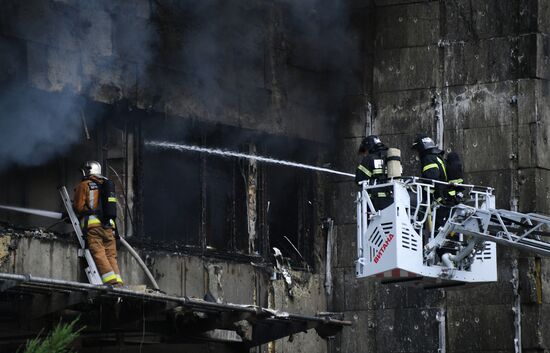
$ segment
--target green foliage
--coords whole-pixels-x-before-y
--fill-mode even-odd
[[[79,319],[77,319],[67,324],[61,323],[57,324],[51,332],[45,338],[40,338],[40,334],[35,338],[28,341],[27,342],[23,353],[65,353],[70,352],[70,344],[78,337],[80,332],[83,328],[75,331],[75,326]]]

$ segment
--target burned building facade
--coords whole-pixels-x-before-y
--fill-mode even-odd
[[[393,0],[357,1],[191,1],[137,0],[84,2],[76,0],[22,1],[5,0],[0,13],[0,77],[2,117],[0,121],[0,204],[60,211],[63,207],[57,189],[62,184],[72,190],[81,178],[79,167],[87,159],[99,160],[119,189],[119,229],[142,255],[166,296],[213,299],[216,304],[242,304],[311,316],[334,311],[354,325],[327,335],[304,330],[315,326],[295,325],[292,336],[269,343],[264,338],[251,350],[263,352],[433,352],[442,348],[452,352],[516,352],[515,341],[526,351],[545,352],[550,346],[544,314],[548,311],[547,260],[499,248],[499,282],[466,289],[416,289],[355,279],[356,235],[354,200],[357,189],[352,178],[203,152],[210,149],[257,155],[354,173],[357,162],[357,148],[362,137],[375,132],[389,145],[400,148],[406,176],[418,174],[418,163],[409,147],[417,133],[426,132],[463,157],[467,182],[495,186],[499,208],[549,213],[546,128],[548,113],[547,37],[550,9],[544,0],[423,1]],[[84,282],[69,226],[33,216],[2,212],[0,239],[0,272]],[[81,342],[81,349],[127,349],[176,349],[226,351],[239,340],[212,334],[205,344],[194,336],[188,341],[165,343],[146,322],[144,305],[142,318],[132,319],[144,327],[125,337],[102,336]],[[16,309],[27,302],[11,293],[1,300],[4,349],[13,347],[36,330]],[[148,281],[131,255],[120,250],[121,271],[127,284],[144,284]],[[40,325],[49,325],[56,316],[40,312],[31,317]],[[159,147],[160,142],[190,147],[186,150]],[[274,247],[282,253],[282,260],[274,258]]]

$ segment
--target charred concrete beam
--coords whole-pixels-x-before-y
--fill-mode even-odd
[[[88,327],[82,334],[98,333],[98,339],[113,344],[126,341],[126,337],[114,339],[110,336],[114,330],[128,336],[141,330],[144,334],[159,337],[159,341],[180,342],[201,341],[205,340],[238,344],[245,348],[254,346],[314,328],[324,337],[332,334],[350,323],[326,317],[295,315],[284,312],[252,306],[216,303],[184,297],[177,297],[155,293],[144,293],[74,282],[12,274],[0,273],[0,284],[10,283],[11,287],[5,290],[2,300],[10,302],[15,306],[19,305],[20,321],[22,312],[26,311],[26,318],[42,318],[48,315],[53,315],[47,320],[24,320],[33,324],[26,328],[31,336],[44,326],[48,326],[52,318],[70,318],[80,314],[82,323]],[[23,322],[19,322],[14,327],[18,333]],[[0,334],[0,348],[3,341]],[[26,305],[34,301],[35,305]],[[5,296],[10,293],[18,295]],[[93,297],[90,301],[90,292]]]
[[[70,308],[75,305],[84,303],[92,298],[85,293],[81,292],[69,292],[67,293],[51,292],[52,293],[37,295],[33,298],[31,308],[29,308],[29,316],[32,320],[49,314],[53,314],[66,309]]]
[[[19,282],[11,280],[7,280],[0,283],[0,293],[10,289],[18,285],[19,283]]]
[[[258,217],[257,206],[257,195],[258,181],[257,177],[258,171],[256,160],[250,160],[248,164],[247,179],[247,206],[248,240],[248,249],[250,254],[254,254],[256,250],[257,227],[256,225]],[[256,154],[256,147],[254,144],[250,144],[249,149],[249,154]]]

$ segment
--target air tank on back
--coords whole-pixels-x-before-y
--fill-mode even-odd
[[[386,157],[387,165],[387,174],[388,178],[397,178],[401,177],[402,173],[401,156],[401,151],[396,148],[389,148],[387,152],[387,159]]]

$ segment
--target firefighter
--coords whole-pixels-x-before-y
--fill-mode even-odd
[[[444,152],[436,146],[432,138],[421,134],[413,143],[412,148],[417,151],[421,164],[421,178],[444,182],[448,181],[446,166],[443,157]],[[446,202],[446,195],[449,189],[445,184],[434,183],[434,186],[430,189],[432,204],[430,214],[437,210],[434,228],[436,230],[446,222],[450,209],[444,205]],[[426,193],[423,197],[427,197]]]
[[[386,160],[388,147],[375,135],[369,135],[361,141],[358,152],[363,158],[356,171],[355,182],[359,183],[366,180],[370,182],[382,182],[387,179]],[[391,196],[391,188],[385,187],[386,188],[376,189],[371,193],[369,193],[374,206],[377,210],[385,208],[392,203]]]
[[[438,148],[432,139],[427,136],[419,136],[413,143],[412,148],[418,152],[421,164],[421,174],[422,178],[444,182],[448,181],[446,166],[443,157],[444,152]],[[434,187],[431,191],[433,194],[435,201],[442,203],[447,189],[445,185],[439,184],[436,183]]]
[[[74,208],[81,221],[81,226],[85,235],[88,247],[93,257],[104,284],[119,286],[123,284],[117,261],[117,255],[115,234],[116,204],[116,196],[113,183],[107,178],[101,175],[101,166],[99,162],[95,161],[87,161],[82,168],[83,178],[75,190],[74,204]]]
[[[459,185],[464,183],[463,174],[463,168],[462,163],[459,156],[456,152],[452,152],[448,154],[445,162],[447,170],[448,182],[452,184],[446,196],[449,204],[455,205],[463,201],[465,188]]]

